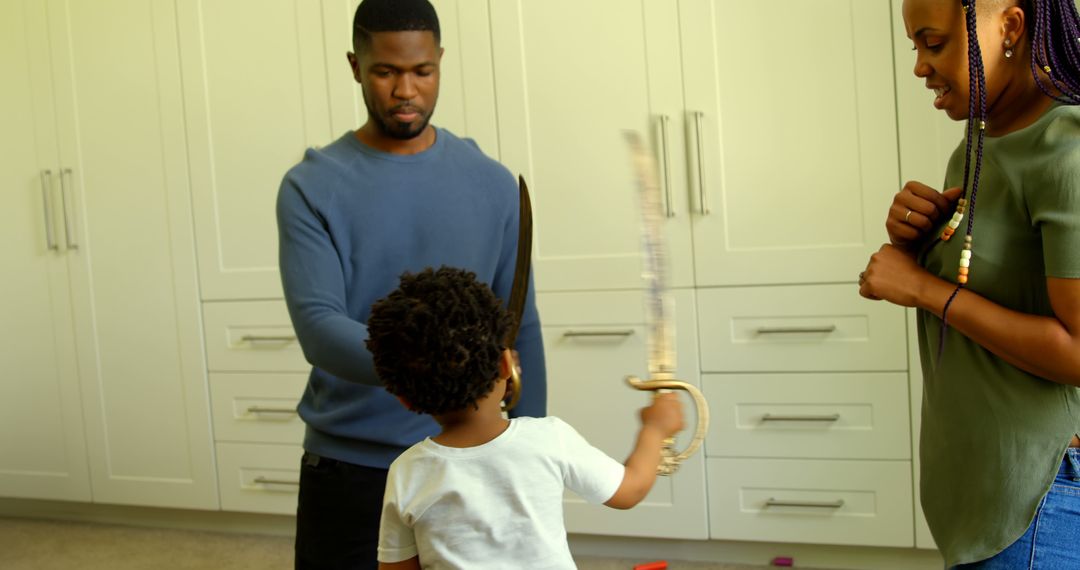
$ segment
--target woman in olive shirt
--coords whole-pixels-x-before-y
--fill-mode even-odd
[[[895,196],[886,223],[891,242],[874,255],[860,278],[860,295],[919,309],[918,332],[925,381],[921,444],[922,503],[929,525],[948,566],[971,568],[1080,568],[1080,310],[1080,106],[1080,30],[1080,18],[1072,0],[968,0],[904,0],[905,27],[918,55],[914,72],[934,93],[933,105],[955,120],[968,120],[967,137],[950,158],[944,193],[912,181]]]

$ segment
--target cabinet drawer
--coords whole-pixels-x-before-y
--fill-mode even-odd
[[[903,308],[886,303],[862,300],[853,284],[771,287],[748,287],[699,290],[698,297],[702,359],[702,370],[707,372],[903,371],[907,369],[906,326]]]
[[[284,300],[274,301],[242,302],[216,302],[203,304],[208,366],[210,371],[245,372],[265,371],[286,372],[309,372],[312,366],[306,362],[292,326]]]
[[[304,424],[297,414],[296,407],[306,386],[308,375],[304,373],[212,373],[210,377],[211,398],[215,440],[237,442],[302,444],[304,432]]]
[[[902,373],[806,373],[802,374],[708,374],[703,376],[703,390],[710,404],[711,422],[705,445],[709,456],[853,459],[911,459],[907,376]]]
[[[295,514],[299,487],[300,463],[303,452],[300,446],[286,445],[217,443],[217,456],[222,510],[231,511],[282,514]]]
[[[768,459],[733,459],[709,458],[707,462],[711,539],[879,546],[911,547],[914,541],[912,524],[913,516],[911,463],[907,461],[827,461]]]

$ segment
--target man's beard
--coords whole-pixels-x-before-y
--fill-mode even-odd
[[[416,107],[419,117],[416,121],[409,123],[401,123],[388,117],[393,111],[394,107],[387,114],[379,114],[365,98],[365,105],[368,109],[369,118],[373,120],[380,132],[391,138],[399,140],[410,140],[420,135],[428,126],[433,109],[425,112]]]

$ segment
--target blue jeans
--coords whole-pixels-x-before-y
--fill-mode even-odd
[[[1037,510],[1034,520],[1024,535],[1004,550],[991,558],[974,563],[955,566],[957,570],[1055,570],[1080,569],[1080,448],[1068,448],[1054,483]]]

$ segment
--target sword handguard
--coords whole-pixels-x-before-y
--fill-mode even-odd
[[[696,407],[697,425],[694,435],[686,449],[678,453],[674,452],[675,438],[666,439],[662,450],[661,461],[657,469],[658,475],[673,475],[684,461],[700,448],[708,428],[709,420],[709,410],[707,402],[703,394],[696,386],[679,380],[662,378],[649,380],[644,380],[632,375],[626,377],[627,384],[636,389],[646,391],[669,390],[685,390],[694,401]]]
[[[518,403],[521,397],[522,387],[522,381],[518,366],[514,365],[511,369],[511,374],[508,383],[509,398],[503,402],[502,410],[507,412],[514,408]]]

